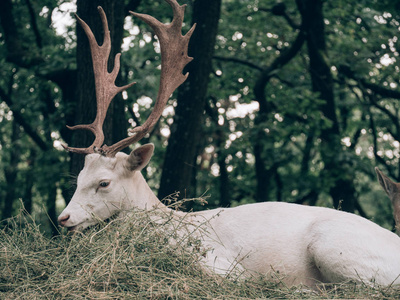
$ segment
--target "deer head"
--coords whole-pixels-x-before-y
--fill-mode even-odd
[[[134,82],[119,88],[115,84],[115,80],[118,74],[120,66],[120,54],[116,54],[113,70],[109,73],[107,69],[107,62],[110,54],[111,46],[110,34],[105,13],[102,8],[98,7],[104,30],[104,43],[99,46],[89,26],[77,16],[77,20],[83,28],[88,38],[91,51],[95,79],[97,110],[96,117],[92,124],[67,127],[73,130],[80,129],[89,130],[96,136],[92,145],[86,148],[63,147],[67,150],[76,153],[87,154],[84,167],[78,176],[77,189],[70,202],[58,218],[60,225],[72,230],[86,228],[132,207],[144,208],[161,204],[152,192],[140,173],[141,169],[145,167],[153,154],[154,146],[150,144],[139,147],[127,155],[119,151],[140,140],[155,126],[170,96],[178,86],[186,80],[188,74],[182,74],[184,67],[193,59],[187,55],[188,43],[195,27],[194,25],[183,37],[181,32],[185,5],[180,6],[175,0],[164,0],[173,8],[173,21],[169,24],[163,24],[151,16],[130,12],[134,16],[139,18],[151,26],[159,40],[161,52],[161,72],[159,88],[155,104],[150,116],[143,124],[132,129],[130,136],[110,146],[104,145],[103,123],[110,103],[116,94],[132,86]]]

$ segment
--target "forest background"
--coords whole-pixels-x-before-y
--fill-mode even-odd
[[[254,202],[281,201],[332,207],[357,213],[391,229],[393,224],[390,202],[378,186],[373,169],[376,165],[395,180],[400,181],[400,120],[399,57],[400,2],[387,0],[339,1],[305,0],[280,1],[260,0],[181,0],[179,4],[187,4],[184,32],[194,23],[198,24],[189,46],[189,53],[194,59],[187,68],[190,74],[188,79],[171,98],[157,126],[141,143],[153,142],[156,147],[155,156],[143,173],[160,200],[179,191],[178,198],[205,197],[208,203],[205,207],[191,203],[185,209],[207,209],[219,206],[225,207]],[[112,56],[122,51],[121,70],[117,85],[137,81],[136,85],[115,98],[110,108],[105,125],[106,144],[111,144],[125,137],[130,127],[142,124],[149,114],[158,89],[160,57],[157,39],[147,25],[129,15],[128,10],[150,14],[165,22],[171,20],[172,13],[165,1],[127,0],[66,1],[2,0],[0,13],[0,219],[6,219],[17,213],[22,205],[46,231],[56,233],[56,217],[73,195],[77,175],[83,166],[83,156],[66,153],[61,145],[88,146],[93,138],[90,134],[68,130],[65,125],[90,124],[95,116],[94,82],[87,39],[81,29],[76,27],[74,11],[89,24],[100,43],[102,39],[100,20],[96,7],[101,4],[107,14],[113,43]]]

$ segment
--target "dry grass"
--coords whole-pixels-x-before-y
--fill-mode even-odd
[[[155,212],[136,212],[123,220],[116,220],[88,230],[84,233],[71,234],[63,233],[54,238],[49,238],[42,234],[39,227],[23,212],[16,218],[12,219],[7,227],[0,231],[0,299],[256,299],[265,298],[288,299],[396,299],[400,294],[400,290],[393,288],[375,288],[352,284],[322,286],[319,294],[300,287],[290,288],[258,278],[237,281],[207,274],[198,265],[199,254],[196,240],[190,236],[179,237],[176,233],[179,229],[164,216],[163,222]],[[177,226],[184,226],[183,222]],[[173,239],[176,243],[169,243]]]

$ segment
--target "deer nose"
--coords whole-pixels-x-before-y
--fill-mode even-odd
[[[59,216],[58,221],[61,226],[65,226],[66,222],[69,220],[70,216],[71,215],[67,214],[63,216]]]

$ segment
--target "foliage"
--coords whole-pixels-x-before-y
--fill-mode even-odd
[[[49,238],[42,234],[41,229],[30,216],[23,212],[9,222],[7,227],[0,231],[0,290],[3,299],[46,299],[50,298],[75,299],[164,299],[168,298],[181,299],[312,299],[361,299],[396,299],[399,291],[391,287],[383,288],[357,285],[350,283],[338,285],[320,285],[318,293],[303,287],[290,288],[257,277],[245,279],[225,278],[209,274],[199,267],[199,261],[201,254],[195,247],[188,251],[187,244],[198,245],[191,235],[180,235],[176,233],[184,227],[184,220],[178,220],[178,226],[165,226],[172,223],[170,217],[154,212],[135,211],[128,217],[122,220],[114,220],[109,223],[88,230],[83,233],[70,234],[62,233],[55,238]],[[174,245],[169,242],[175,240]]]
[[[323,157],[324,146],[320,138],[321,132],[333,124],[319,109],[324,102],[318,93],[313,92],[309,69],[309,54],[304,44],[290,63],[274,69],[264,90],[268,111],[267,116],[260,122],[259,105],[254,90],[259,78],[294,42],[300,30],[301,18],[296,1],[284,1],[286,15],[276,13],[283,7],[274,1],[230,0],[223,2],[204,117],[203,138],[200,142],[196,164],[196,179],[193,184],[197,195],[210,195],[207,208],[221,205],[224,186],[229,200],[225,205],[236,205],[256,201],[256,189],[259,182],[268,187],[268,200],[276,200],[333,206],[328,189],[338,178],[348,178],[354,186],[359,207],[357,211],[388,228],[392,227],[392,216],[388,202],[375,181],[373,167],[378,165],[394,179],[399,180],[400,133],[399,118],[399,98],[398,35],[400,18],[396,4],[390,1],[349,1],[323,2],[327,48],[325,60],[329,65],[334,78],[334,94],[341,135],[337,137],[341,152],[337,154],[337,161],[341,168],[326,175]],[[61,150],[60,143],[70,142],[70,134],[65,129],[74,114],[73,78],[76,71],[75,51],[76,47],[75,22],[67,26],[63,34],[57,34],[55,23],[56,11],[71,17],[74,1],[50,1],[32,2],[34,19],[29,12],[28,5],[31,1],[8,1],[12,6],[15,24],[20,37],[17,41],[20,48],[11,51],[6,28],[0,25],[0,150],[0,210],[5,218],[16,212],[20,198],[32,214],[41,214],[39,207],[56,205],[59,211],[70,198],[68,155]],[[125,118],[132,126],[143,123],[156,96],[160,59],[156,38],[146,25],[130,17],[126,17],[121,73],[123,82],[139,82],[125,94]],[[176,104],[174,95],[158,125],[146,140],[156,144],[156,153],[145,172],[151,186],[157,191]],[[137,11],[149,13],[166,22],[172,15],[163,1],[141,1]],[[259,178],[256,172],[254,146],[257,141],[264,149],[261,156],[269,178]],[[188,3],[184,32],[190,26],[192,1],[179,1]],[[14,191],[12,211],[6,212],[5,199]],[[13,134],[14,122],[20,127]],[[228,178],[222,178],[224,168]],[[261,130],[263,138],[257,138]],[[34,32],[35,25],[40,35]]]

